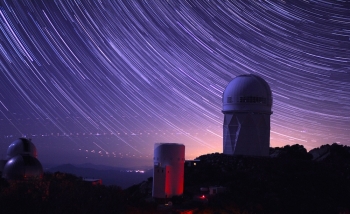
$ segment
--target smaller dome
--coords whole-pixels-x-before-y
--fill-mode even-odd
[[[29,140],[25,138],[19,138],[19,139],[15,141],[9,146],[7,151],[7,155],[6,159],[8,160],[15,156],[20,155],[29,155],[33,157],[37,158],[37,151],[35,145]]]
[[[3,171],[2,176],[3,178],[13,180],[13,179],[17,179],[32,178],[41,177],[43,173],[43,168],[39,160],[34,157],[27,155],[17,155],[9,160],[6,164]]]
[[[228,83],[222,96],[223,106],[222,111],[223,113],[234,112],[246,112],[267,113],[271,114],[272,102],[272,93],[270,88],[267,82],[262,78],[256,75],[252,74],[246,74],[235,77],[232,81]]]

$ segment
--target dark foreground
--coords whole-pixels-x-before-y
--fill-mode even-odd
[[[84,181],[80,178],[69,174],[61,173],[44,174],[43,178],[39,180],[15,181],[9,181],[1,180],[0,189],[0,206],[3,213],[349,213],[350,207],[350,148],[334,144],[323,148],[327,155],[317,160],[301,146],[297,145],[271,149],[271,153],[279,154],[272,158],[234,157],[221,154],[210,154],[199,157],[200,161],[196,166],[185,167],[185,191],[183,197],[176,197],[172,199],[173,206],[161,206],[168,201],[156,201],[150,198],[152,178],[142,183],[124,190],[115,186],[93,185]],[[225,188],[225,192],[214,195],[204,192],[200,192],[200,187],[221,186]],[[197,197],[204,194],[205,201]]]

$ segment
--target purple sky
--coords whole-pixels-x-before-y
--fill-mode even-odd
[[[324,144],[336,142],[349,145],[350,127],[350,4],[342,1],[236,1],[146,1],[33,1],[1,1],[0,14],[0,70],[0,132],[2,157],[9,143],[22,136],[31,137],[38,148],[39,159],[43,162],[90,162],[120,165],[127,159],[138,159],[140,164],[151,165],[154,142],[173,142],[185,144],[188,159],[207,153],[222,152],[222,130],[221,95],[227,83],[238,75],[248,73],[260,75],[270,84],[274,100],[271,119],[271,147],[301,143],[308,150]]]

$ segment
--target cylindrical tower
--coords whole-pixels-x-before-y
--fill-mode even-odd
[[[272,95],[271,90],[267,82],[257,75],[250,74],[248,75],[240,75],[233,79],[226,87],[222,97],[224,118],[223,131],[223,154],[257,156],[268,156],[270,143],[270,119],[272,104]]]
[[[156,143],[154,147],[154,162],[153,185],[152,196],[155,198],[170,198],[173,196],[178,196],[183,194],[184,182],[184,173],[185,151],[185,147],[183,144],[169,143]]]

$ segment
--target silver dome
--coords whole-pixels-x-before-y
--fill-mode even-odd
[[[2,176],[3,178],[12,180],[16,179],[35,178],[39,178],[42,176],[43,172],[43,168],[39,160],[34,157],[27,155],[17,155],[9,160],[6,164],[3,171]]]
[[[238,76],[231,81],[226,87],[222,98],[223,104],[222,113],[237,112],[248,112],[267,113],[271,113],[272,103],[272,95],[271,90],[267,82],[259,76],[251,74],[246,75],[242,75]]]
[[[29,140],[25,138],[19,138],[19,139],[15,141],[9,146],[7,151],[7,155],[6,159],[8,160],[15,156],[20,155],[29,155],[36,158],[37,156],[37,151],[35,145]]]

